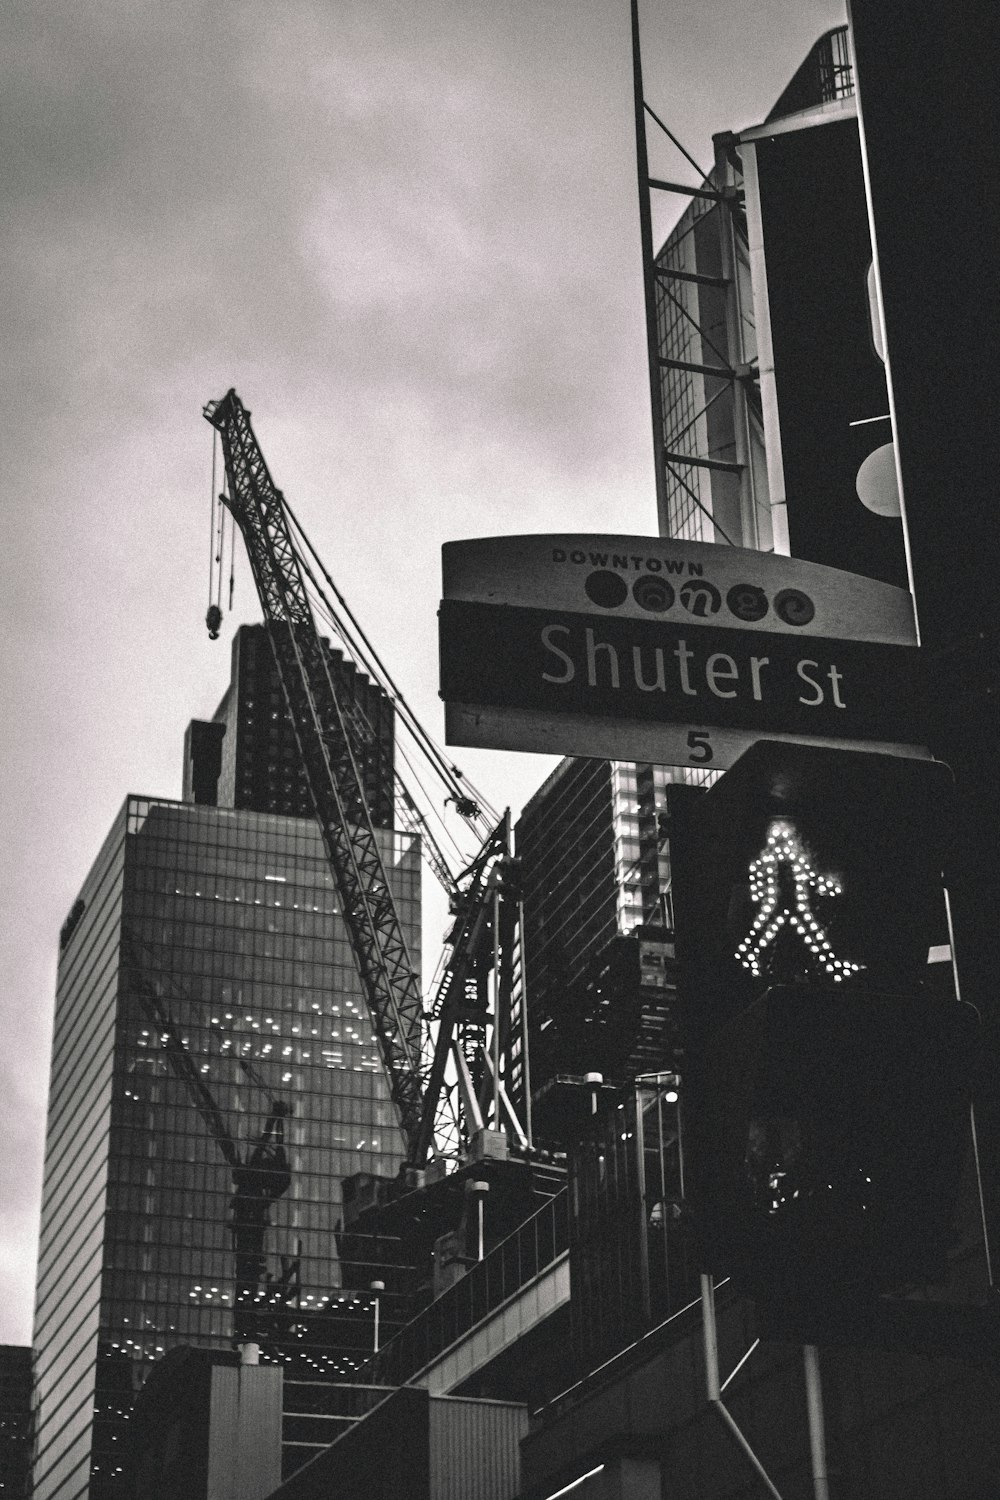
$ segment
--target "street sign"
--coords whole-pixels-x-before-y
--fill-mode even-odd
[[[456,541],[443,548],[444,594],[440,612],[441,695],[445,700],[448,743],[723,768],[762,736],[921,755],[913,619],[909,595],[902,589],[815,564],[743,549],[646,537],[540,535]]]

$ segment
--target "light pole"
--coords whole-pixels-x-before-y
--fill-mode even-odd
[[[477,1180],[468,1180],[465,1185],[465,1193],[475,1201],[476,1217],[476,1250],[475,1261],[481,1261],[484,1257],[484,1207],[485,1199],[489,1191],[489,1182]]]
[[[379,1350],[379,1331],[380,1299],[379,1294],[385,1291],[385,1283],[381,1280],[372,1280],[370,1284],[370,1288],[374,1294],[374,1353]]]

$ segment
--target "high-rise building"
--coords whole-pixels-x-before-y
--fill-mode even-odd
[[[5,1500],[31,1500],[31,1467],[33,1440],[33,1365],[31,1349],[25,1346],[0,1345],[0,1495]]]
[[[287,713],[273,653],[264,625],[241,625],[232,641],[231,679],[211,721],[192,720],[185,735],[183,797],[186,801],[295,816],[311,815],[311,802],[292,723]],[[376,827],[393,827],[394,708],[387,695],[350,661],[324,641],[335,689],[348,717],[357,722],[370,747],[360,762],[370,818]]]
[[[38,1403],[35,1491],[42,1500],[116,1496],[128,1409],[150,1366],[173,1345],[229,1348],[235,1336],[300,1376],[345,1373],[364,1358],[372,1340],[373,1296],[349,1289],[336,1250],[344,1178],[359,1172],[392,1176],[402,1161],[403,1143],[318,826],[313,820],[254,807],[206,805],[203,743],[186,784],[189,801],[128,797],[63,927],[58,971],[35,1323]],[[235,751],[218,799],[278,802],[297,795],[292,765],[281,753],[291,729],[273,702],[262,631],[246,630],[233,651],[240,670],[217,719]],[[414,968],[420,960],[419,840],[383,826],[376,833]],[[391,821],[391,784],[383,775],[382,822]],[[392,1319],[391,1291],[380,1295],[383,1330]],[[239,781],[241,764],[260,771]]]
[[[680,773],[671,768],[636,763],[565,758],[525,806],[515,828],[515,848],[520,868],[524,908],[524,942],[532,1094],[538,1099],[556,1075],[597,1071],[622,1076],[661,1064],[666,1042],[666,1009],[671,961],[669,875],[663,820],[668,782]],[[523,1087],[517,1055],[511,1066],[511,1091],[519,1098]]]

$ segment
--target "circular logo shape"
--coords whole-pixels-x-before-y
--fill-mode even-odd
[[[783,589],[775,596],[774,607],[779,618],[787,624],[799,627],[805,626],[814,618],[815,608],[810,598],[798,589]]]
[[[662,613],[670,609],[675,599],[674,591],[669,582],[652,574],[647,573],[638,578],[632,586],[633,598],[640,607],[651,612]]]
[[[713,585],[702,579],[690,579],[684,583],[680,591],[680,598],[684,607],[691,615],[703,618],[717,613],[721,607],[721,594]]]
[[[768,611],[768,600],[764,591],[757,586],[747,583],[740,583],[732,587],[727,593],[726,600],[729,610],[739,619],[745,621],[756,621],[762,619]]]
[[[627,584],[619,574],[605,570],[600,570],[589,573],[584,584],[585,592],[592,602],[602,608],[615,608],[621,605],[627,597],[628,591]]]

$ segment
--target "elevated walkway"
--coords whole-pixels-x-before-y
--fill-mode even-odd
[[[569,1304],[568,1195],[564,1188],[405,1326],[358,1371],[358,1382],[395,1387],[412,1384],[436,1395],[449,1394],[470,1381],[476,1373]]]

